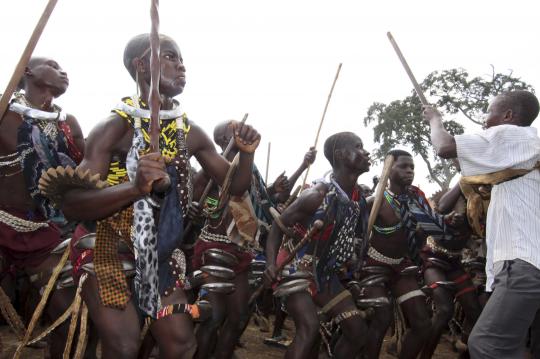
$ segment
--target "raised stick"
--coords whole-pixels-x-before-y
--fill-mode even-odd
[[[313,225],[303,238],[295,245],[291,252],[286,258],[277,268],[276,272],[281,273],[285,266],[291,262],[295,257],[296,253],[323,227],[324,223],[320,220],[316,220]],[[249,307],[254,302],[259,295],[260,295],[264,288],[264,284],[262,284],[254,291],[249,300],[248,305]]]
[[[314,148],[318,147],[317,146],[318,141],[320,133],[325,117],[331,98],[336,83],[342,66],[342,62],[339,65],[329,93],[324,109],[320,122],[317,132],[314,145]],[[301,190],[303,190],[307,180],[310,168],[311,165],[308,165],[304,179],[302,185]]]
[[[380,179],[378,183],[374,201],[370,214],[368,221],[367,230],[367,239],[369,240],[373,226],[378,215],[380,208],[382,204],[383,196],[394,160],[394,158],[392,155],[388,155],[385,159],[383,168],[382,173]]]
[[[265,181],[266,186],[268,183],[269,165],[270,161],[271,146],[271,142],[268,143],[267,158],[266,166]]]
[[[44,29],[44,28],[48,21],[52,12],[56,6],[57,0],[49,0],[49,1],[40,18],[26,46],[4,91],[0,100],[0,125],[4,115],[8,108],[11,97],[15,91],[35,48]]]
[[[202,204],[205,202],[206,198],[208,195],[214,184],[214,180],[210,179],[207,184],[199,200],[199,203]],[[235,143],[235,138],[233,133],[233,137],[230,140],[226,148],[222,154],[222,156],[226,158],[227,156],[230,152]],[[184,230],[184,235],[188,233],[191,230],[192,226],[192,222],[189,222],[186,226]],[[248,115],[248,113],[246,113],[243,118],[240,124],[241,127],[246,122]]]
[[[406,72],[410,79],[417,94],[420,99],[421,103],[425,106],[429,105],[429,104],[419,84],[413,74],[398,45],[390,32],[387,32],[387,36],[396,53]]]
[[[151,0],[150,14],[151,18],[150,47],[150,91],[148,100],[150,112],[150,126],[149,130],[150,144],[150,152],[159,152],[160,121],[159,117],[159,113],[161,106],[161,101],[159,92],[160,74],[160,48],[159,27],[160,23],[159,14],[159,0]]]

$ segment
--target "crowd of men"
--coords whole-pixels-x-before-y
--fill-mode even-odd
[[[379,358],[384,336],[393,335],[393,352],[400,358],[432,358],[444,331],[454,337],[457,356],[465,358],[523,358],[526,348],[540,358],[540,320],[534,320],[540,304],[540,139],[531,125],[540,111],[536,95],[526,91],[503,92],[493,99],[487,111],[484,131],[452,137],[444,128],[440,112],[426,105],[423,114],[430,127],[433,147],[439,157],[456,160],[462,176],[460,183],[437,199],[429,199],[413,182],[415,171],[413,156],[402,149],[388,152],[393,163],[377,197],[369,186],[358,184],[358,177],[370,170],[370,156],[360,137],[352,132],[335,133],[326,139],[323,154],[332,169],[298,191],[292,192],[299,177],[315,161],[316,150],[311,147],[292,176],[281,175],[270,185],[266,184],[253,161],[261,136],[252,126],[235,120],[216,124],[212,139],[183,112],[175,99],[185,89],[185,69],[178,44],[168,36],[160,35],[160,74],[159,151],[150,151],[150,36],[144,33],[129,40],[122,60],[134,83],[134,96],[126,97],[84,138],[76,119],[52,102],[68,89],[68,76],[54,59],[32,57],[9,108],[0,122],[0,243],[2,291],[1,311],[21,339],[21,347],[32,344],[33,330],[42,309],[45,327],[70,312],[73,317],[51,328],[47,341],[51,358],[70,356],[93,358],[99,341],[102,358],[232,358],[250,318],[276,316],[272,343],[280,343],[282,325],[287,314],[294,322],[294,339],[286,345],[285,358],[316,358],[321,354],[337,358]],[[21,294],[21,283],[28,283],[41,300],[30,323],[17,324],[13,308]],[[89,324],[71,325],[88,312]],[[196,172],[189,162],[193,156],[202,168]],[[367,228],[370,215],[375,219],[372,231]]]

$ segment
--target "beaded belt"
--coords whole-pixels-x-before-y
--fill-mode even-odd
[[[204,227],[201,231],[199,238],[204,241],[211,242],[234,243],[228,238],[228,236],[219,234],[211,233],[207,231],[206,227]]]
[[[440,253],[445,255],[449,257],[460,257],[462,254],[462,250],[450,250],[443,247],[437,244],[433,238],[433,237],[429,236],[427,239],[426,244],[434,253]]]
[[[0,210],[0,222],[5,224],[13,229],[18,232],[33,232],[41,228],[46,228],[50,226],[45,222],[34,222],[22,219],[7,212]]]
[[[401,263],[404,259],[403,257],[399,258],[394,258],[388,257],[382,254],[372,247],[369,247],[367,255],[371,258],[382,263],[384,263],[390,265],[397,265]]]

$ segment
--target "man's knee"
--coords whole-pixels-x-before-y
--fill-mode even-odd
[[[163,349],[166,354],[166,357],[175,358],[192,358],[196,351],[197,345],[195,337],[192,332],[185,332],[183,333],[179,333],[168,340],[164,344]]]
[[[136,358],[138,353],[138,342],[137,338],[129,338],[126,336],[119,336],[115,338],[111,337],[107,338],[101,338],[102,344],[102,352],[103,358],[128,359]]]
[[[296,332],[296,336],[300,339],[307,341],[315,340],[318,334],[320,324],[316,316],[310,317],[312,316],[307,316],[297,325]]]
[[[418,319],[412,318],[411,323],[411,330],[415,332],[415,336],[418,337],[427,338],[432,328],[432,324],[429,318],[422,319]]]

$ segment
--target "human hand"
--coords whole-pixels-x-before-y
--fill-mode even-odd
[[[196,222],[200,221],[203,217],[203,209],[199,202],[193,201],[192,201],[188,209],[188,218]]]
[[[307,168],[309,166],[313,164],[316,158],[317,152],[318,151],[314,148],[316,147],[310,147],[310,148],[306,154],[305,154],[302,165]]]
[[[281,193],[286,191],[289,190],[290,184],[286,175],[285,177],[285,172],[283,172],[277,177],[272,185],[275,194],[276,193]]]
[[[165,158],[159,153],[149,153],[139,158],[135,181],[135,185],[141,195],[145,195],[150,193],[153,190],[157,192],[165,192],[169,187],[171,182],[165,166]]]
[[[440,112],[433,106],[429,105],[425,105],[424,107],[423,105],[423,113],[424,121],[429,125],[432,120],[438,120],[442,121],[442,116]]]
[[[250,125],[240,123],[236,121],[231,121],[230,127],[232,126],[236,146],[241,152],[248,153],[254,153],[260,142],[261,138],[260,134]]]
[[[263,274],[263,278],[265,287],[270,287],[272,283],[274,283],[278,278],[278,273],[276,265],[271,264],[269,265],[268,265]]]
[[[449,223],[453,226],[456,227],[460,227],[464,225],[465,225],[465,218],[464,214],[460,213],[456,213],[454,211],[447,215]]]

